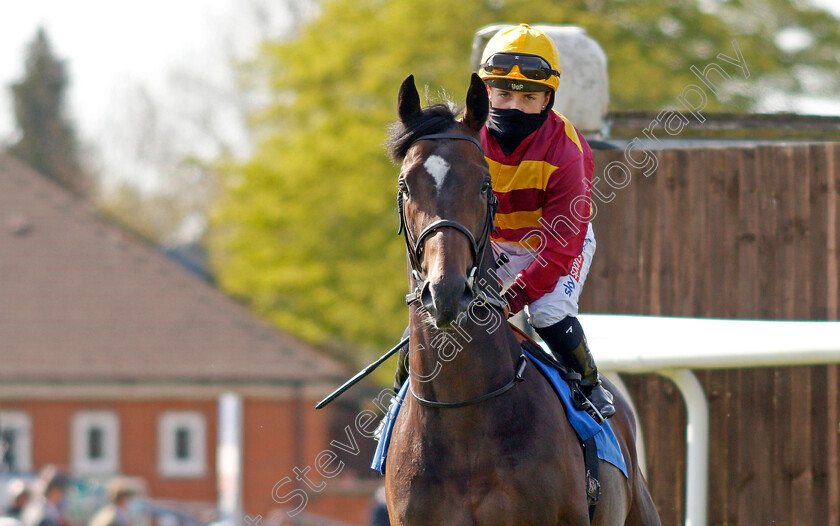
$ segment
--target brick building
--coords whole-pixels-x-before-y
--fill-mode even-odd
[[[267,516],[281,506],[272,499],[272,488],[296,466],[314,458],[328,446],[336,411],[313,412],[312,405],[348,374],[341,365],[262,322],[247,309],[162,255],[158,250],[97,216],[87,205],[10,156],[0,153],[0,431],[10,446],[3,460],[7,468],[28,473],[50,463],[65,467],[75,476],[101,478],[121,474],[144,479],[150,499],[196,504],[215,510],[222,487],[233,491],[242,514]],[[369,490],[337,494],[325,491],[305,510],[360,524],[369,500]],[[233,431],[238,447],[226,457],[218,453],[221,398],[232,399],[237,410]],[[216,458],[233,459],[234,481],[220,475]],[[353,486],[352,476],[336,478],[333,488]]]

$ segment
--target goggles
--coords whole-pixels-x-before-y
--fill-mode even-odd
[[[502,52],[491,55],[484,64],[480,64],[479,68],[483,68],[485,73],[492,76],[503,76],[510,73],[514,65],[518,66],[519,72],[528,79],[533,80],[547,80],[553,75],[560,76],[559,72],[551,68],[551,65],[541,56],[529,54],[518,54]]]

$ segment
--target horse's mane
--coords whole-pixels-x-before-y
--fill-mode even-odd
[[[444,132],[452,127],[456,122],[455,117],[459,112],[452,103],[432,105],[422,109],[420,115],[412,119],[407,123],[397,121],[389,127],[389,137],[385,144],[388,151],[394,161],[398,163],[403,160],[410,146],[420,137],[425,135]]]

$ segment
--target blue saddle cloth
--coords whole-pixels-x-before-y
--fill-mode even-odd
[[[614,433],[608,421],[601,425],[594,421],[586,412],[575,409],[570,389],[566,381],[561,378],[557,370],[536,360],[528,351],[523,348],[523,352],[528,356],[530,363],[540,368],[549,379],[551,384],[557,393],[564,407],[570,422],[582,442],[594,437],[599,458],[608,462],[620,469],[627,476],[627,467]],[[384,474],[388,448],[394,424],[399,410],[407,393],[409,381],[405,381],[399,393],[392,400],[388,411],[385,417],[385,424],[375,452],[371,468]]]

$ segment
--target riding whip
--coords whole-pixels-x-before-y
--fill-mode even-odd
[[[375,361],[357,373],[337,389],[318,403],[314,408],[320,409],[328,404],[372,372],[400,349],[408,344],[409,336],[402,340],[394,347],[388,351]]]

